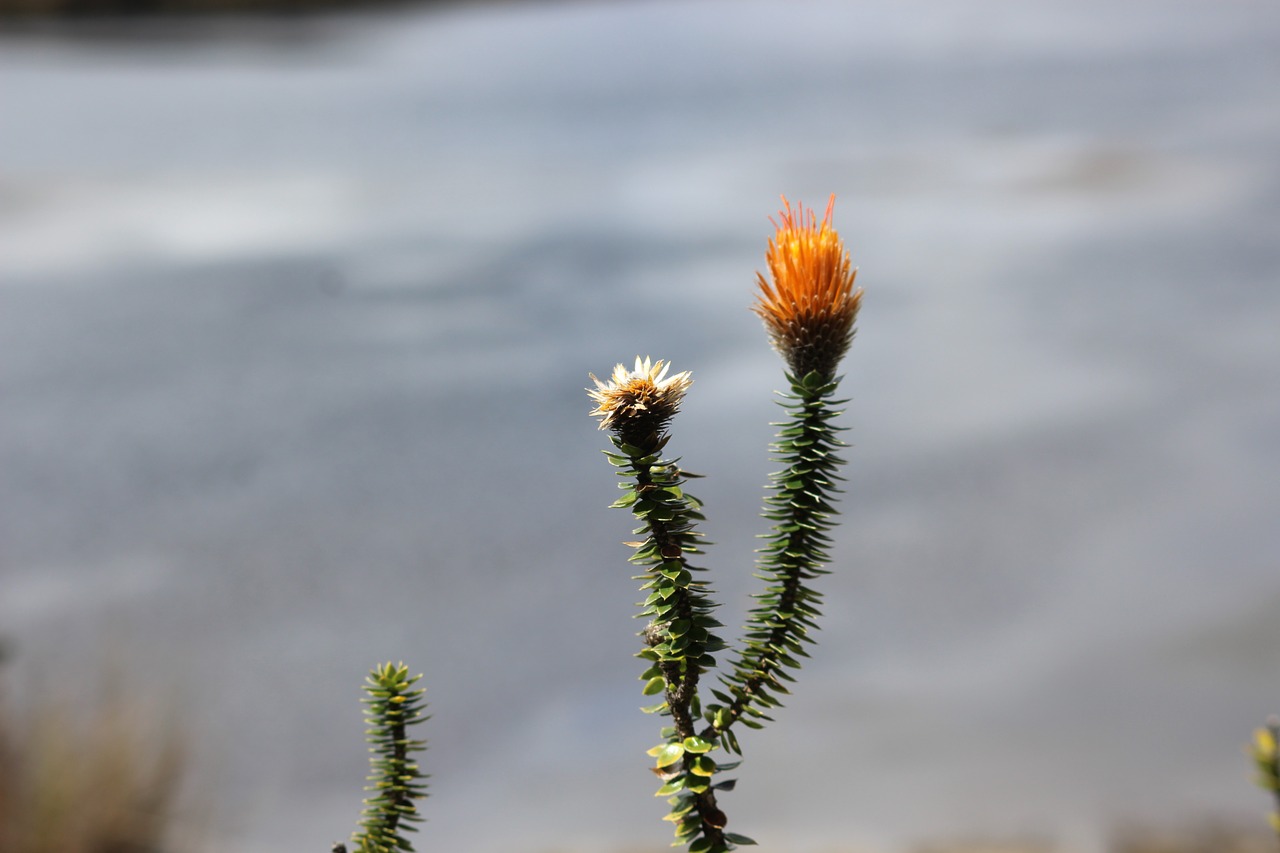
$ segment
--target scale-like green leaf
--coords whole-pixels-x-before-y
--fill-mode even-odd
[[[659,768],[669,766],[680,760],[684,753],[684,748],[682,743],[668,743],[650,749],[646,753],[655,758],[655,766]]]

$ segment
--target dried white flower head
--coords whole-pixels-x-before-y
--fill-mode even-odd
[[[665,361],[636,357],[634,369],[629,370],[622,364],[617,364],[608,383],[589,373],[597,388],[586,389],[597,406],[590,414],[600,418],[599,428],[611,430],[625,441],[636,446],[656,440],[676,413],[683,398],[692,383],[691,373],[687,371],[667,376],[670,365]]]

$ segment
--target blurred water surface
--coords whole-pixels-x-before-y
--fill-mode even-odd
[[[1240,746],[1280,701],[1280,6],[1244,0],[812,3],[736,2],[509,5],[223,25],[210,34],[144,24],[106,36],[0,36],[0,631],[16,644],[18,675],[87,679],[117,653],[154,689],[175,690],[200,741],[196,784],[209,793],[212,848],[240,853],[321,850],[355,825],[364,770],[357,685],[372,662],[402,658],[425,673],[433,712],[424,849],[600,851],[665,840],[642,752],[655,740],[655,720],[640,716],[626,516],[603,508],[615,492],[582,386],[638,353],[670,359],[697,378],[672,446],[704,479],[713,576],[734,626],[745,608],[778,363],[746,308],[780,192],[820,208],[831,191],[868,295],[847,372],[850,477],[821,643],[776,726],[746,738],[742,783],[724,802],[733,829],[794,853],[977,831],[1054,834],[1088,850],[1111,821],[1263,812]]]

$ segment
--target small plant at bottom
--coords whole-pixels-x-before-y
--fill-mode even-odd
[[[1275,799],[1276,810],[1269,814],[1270,823],[1280,841],[1280,717],[1271,717],[1265,727],[1256,730],[1250,752],[1257,770],[1256,784],[1265,790],[1270,791]]]
[[[426,749],[426,741],[409,739],[408,728],[428,718],[422,714],[426,704],[421,698],[425,690],[413,687],[423,676],[410,676],[406,665],[388,663],[373,667],[364,687],[368,696],[364,699],[368,741],[372,744],[370,762],[372,772],[365,790],[373,794],[365,801],[360,830],[351,837],[352,850],[362,853],[389,853],[415,849],[403,833],[418,831],[411,824],[422,820],[415,801],[426,797],[425,776],[411,756]],[[346,853],[346,845],[336,844],[332,853]]]

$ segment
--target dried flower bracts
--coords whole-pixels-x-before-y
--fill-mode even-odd
[[[589,414],[600,418],[599,429],[609,429],[629,444],[639,447],[648,445],[656,441],[678,411],[681,401],[693,382],[688,370],[668,377],[669,363],[636,357],[634,370],[629,370],[622,364],[617,364],[609,382],[603,382],[593,374],[589,374],[597,387],[587,391],[598,406]]]

